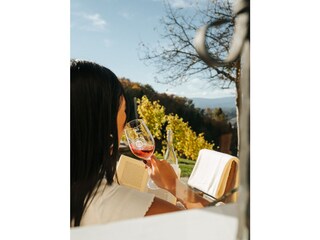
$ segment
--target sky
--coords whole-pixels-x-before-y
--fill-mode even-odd
[[[159,40],[162,27],[159,21],[165,14],[162,0],[102,0],[98,1],[86,0],[71,0],[70,10],[71,22],[70,20],[71,45],[70,43],[71,58],[90,60],[103,65],[111,70],[119,77],[124,77],[129,79],[134,82],[140,82],[144,84],[149,84],[157,91],[192,98],[198,97],[205,98],[216,98],[235,95],[235,88],[225,89],[215,87],[203,80],[198,78],[194,78],[182,85],[174,86],[167,84],[163,84],[155,82],[155,77],[161,80],[164,77],[156,73],[157,69],[152,65],[139,59],[143,55],[139,50],[139,43],[143,42],[150,45],[154,44]],[[190,9],[192,0],[170,0],[169,3],[173,8],[185,8]]]

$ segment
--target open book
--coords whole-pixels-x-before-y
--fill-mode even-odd
[[[149,192],[154,194],[158,197],[174,204],[176,203],[176,198],[169,192],[163,189],[152,190],[147,187],[147,183],[149,179],[148,172],[143,162],[125,155],[121,155],[117,167],[117,174],[118,180],[120,184],[137,190],[143,192]]]
[[[199,151],[199,155],[192,172],[188,180],[188,185],[199,190],[204,193],[217,199],[221,198],[224,194],[238,186],[238,169],[239,159],[231,155],[215,151],[213,150],[203,149]],[[235,201],[236,195],[235,194],[227,201]]]

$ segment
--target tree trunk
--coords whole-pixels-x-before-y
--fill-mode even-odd
[[[237,146],[237,156],[239,156],[240,146],[240,115],[242,103],[241,98],[242,95],[240,82],[241,74],[241,60],[239,59],[236,63],[236,92],[237,90],[236,99],[236,103],[237,121],[237,137],[238,141]]]

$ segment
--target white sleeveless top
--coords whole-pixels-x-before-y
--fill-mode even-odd
[[[85,211],[83,216],[81,220],[80,226],[109,223],[110,222],[146,216],[145,215],[154,200],[155,195],[153,194],[142,192],[122,186],[114,182],[111,186],[107,185],[107,181],[104,179],[101,184],[93,200]]]

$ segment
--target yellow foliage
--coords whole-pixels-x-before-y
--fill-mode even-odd
[[[133,89],[139,89],[137,90],[141,89],[140,85],[139,85],[135,83],[130,87]]]
[[[153,136],[158,139],[161,140],[162,136],[161,130],[163,125],[166,121],[165,108],[159,104],[159,101],[155,101],[151,102],[145,95],[141,99],[137,99],[138,108],[137,110],[140,117],[141,118],[145,121]]]
[[[188,122],[184,122],[182,118],[177,115],[170,115],[167,117],[168,123],[166,129],[172,129],[174,136],[174,146],[176,150],[179,157],[185,157],[196,161],[199,151],[202,149],[212,149],[214,145],[208,142],[204,139],[203,132],[198,135],[194,132],[188,124]]]
[[[163,145],[162,152],[164,152],[166,147],[166,136],[163,136],[161,131],[164,124],[167,123],[166,130],[171,129],[174,134],[174,147],[179,157],[185,157],[194,160],[196,160],[200,150],[205,148],[208,149],[212,149],[215,144],[205,141],[203,132],[197,135],[191,128],[188,124],[188,122],[184,122],[182,118],[177,115],[165,115],[165,108],[159,104],[159,101],[155,101],[151,102],[146,96],[141,97],[143,98],[137,100],[138,106],[138,111],[139,115],[146,123],[154,137],[162,141]]]

